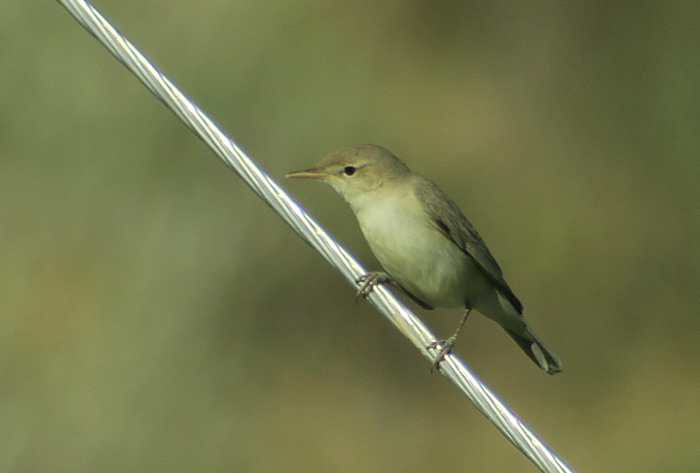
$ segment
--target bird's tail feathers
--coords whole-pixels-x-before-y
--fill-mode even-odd
[[[547,349],[532,331],[527,327],[524,336],[505,328],[506,332],[510,335],[526,354],[534,362],[543,370],[550,374],[555,374],[563,370],[563,366],[559,358]]]

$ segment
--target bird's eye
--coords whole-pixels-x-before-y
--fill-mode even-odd
[[[357,169],[353,166],[347,166],[343,169],[343,173],[348,176],[351,176],[355,174],[356,170]]]

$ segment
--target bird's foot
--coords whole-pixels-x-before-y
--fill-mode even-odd
[[[439,370],[440,368],[440,364],[444,359],[445,356],[450,353],[452,349],[456,343],[458,337],[454,336],[448,339],[437,342],[432,343],[425,348],[430,349],[440,349],[430,369],[431,373],[436,369]]]
[[[389,275],[383,272],[371,272],[359,277],[355,282],[361,285],[355,296],[356,302],[361,297],[366,298],[374,289],[374,287],[380,284],[391,283],[392,281]]]

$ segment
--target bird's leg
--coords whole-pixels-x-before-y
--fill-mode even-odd
[[[439,365],[447,354],[449,354],[456,343],[458,335],[465,324],[470,314],[472,309],[467,308],[454,334],[446,340],[431,343],[427,348],[430,349],[434,349],[438,347],[442,347],[436,357],[434,362],[431,367],[431,373],[433,369],[439,369]]]
[[[390,276],[384,272],[371,272],[359,277],[355,282],[361,285],[355,296],[356,302],[361,297],[366,298],[373,291],[374,287],[380,284],[391,283],[393,282]]]

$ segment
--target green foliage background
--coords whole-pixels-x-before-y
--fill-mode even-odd
[[[573,2],[279,1],[186,2],[103,0],[96,5],[275,177],[311,165],[328,152],[359,141],[383,144],[447,190],[480,229],[537,331],[565,362],[565,372],[552,378],[539,371],[498,327],[481,317],[471,319],[456,351],[565,459],[581,472],[700,472],[700,210],[700,9],[697,2]],[[216,471],[239,472],[535,471],[534,467],[443,379],[366,303],[352,304],[353,290],[266,207],[56,3],[8,1],[0,11],[0,471]],[[307,209],[370,267],[377,268],[348,209],[331,190],[310,182],[283,182]],[[448,334],[458,321],[459,311],[419,312],[439,334]]]

